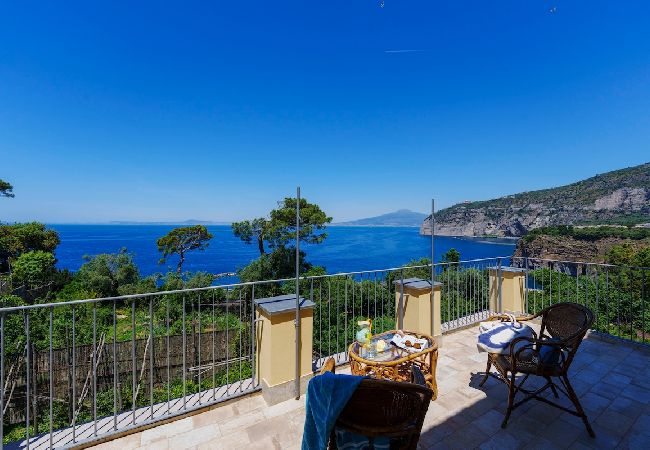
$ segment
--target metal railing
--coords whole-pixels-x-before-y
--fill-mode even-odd
[[[497,258],[451,263],[431,264],[300,278],[299,286],[291,279],[275,280],[111,297],[0,308],[0,409],[2,413],[0,436],[3,442],[18,442],[22,448],[62,447],[86,442],[158,421],[259,389],[255,376],[255,299],[294,292],[298,286],[303,297],[314,300],[313,365],[317,369],[325,358],[334,355],[338,364],[347,362],[347,348],[354,339],[358,320],[373,317],[374,333],[394,329],[402,316],[403,290],[397,282],[412,277],[430,279],[432,273],[443,283],[441,312],[445,332],[487,316],[487,267],[497,264]]]
[[[650,279],[650,267],[642,267],[534,258],[513,257],[513,265],[524,269],[526,273],[525,305],[528,313],[535,313],[548,306],[563,301],[575,302],[589,307],[595,314],[594,331],[641,343],[650,343],[650,327],[645,317],[650,317],[649,285]]]
[[[20,447],[30,449],[64,447],[94,440],[101,436],[122,432],[257,390],[254,371],[254,299],[256,294],[283,288],[281,282],[275,281],[179,290],[113,297],[0,308],[0,412],[0,442],[18,442]]]
[[[302,294],[315,303],[313,345],[313,365],[315,370],[319,369],[328,357],[334,357],[337,364],[348,363],[347,349],[354,340],[358,321],[370,317],[373,321],[373,333],[379,333],[399,327],[403,294],[402,283],[396,283],[408,278],[431,279],[431,263],[395,268],[310,277],[304,280],[301,289]],[[489,268],[501,266],[509,261],[508,257],[498,258],[488,258],[455,262],[436,263],[433,270],[435,281],[441,283],[441,311],[442,331],[447,332],[481,321],[489,316]]]
[[[485,320],[490,314],[490,268],[499,269],[506,265],[509,259],[498,257],[463,261],[456,263],[448,263],[438,264],[440,273],[436,278],[442,283],[441,292],[441,311],[443,332],[447,332]],[[497,289],[500,293],[500,284]]]
[[[649,342],[650,332],[646,323],[649,268],[525,258],[503,257],[419,265],[317,276],[301,277],[297,286],[293,278],[121,296],[0,308],[0,412],[0,438],[5,442],[18,442],[22,448],[64,447],[93,440],[183,414],[195,409],[259,390],[255,372],[255,298],[294,293],[298,286],[301,296],[314,301],[313,366],[315,370],[331,355],[339,365],[347,362],[347,347],[354,341],[358,320],[372,317],[374,334],[396,328],[403,317],[404,293],[402,280],[414,277],[439,282],[442,331],[447,332],[482,321],[490,315],[491,269],[497,273],[510,264],[525,269],[525,308],[530,314],[559,301],[573,301],[589,306],[596,314],[595,330],[640,342]],[[500,282],[495,291],[500,296]]]
[[[406,278],[406,273],[414,269],[396,268],[373,271],[363,271],[306,278],[302,293],[315,303],[313,341],[313,365],[315,370],[319,368],[329,356],[334,357],[337,364],[342,364],[348,361],[347,348],[355,339],[358,321],[369,317],[373,319],[373,332],[378,333],[396,328],[395,281]]]

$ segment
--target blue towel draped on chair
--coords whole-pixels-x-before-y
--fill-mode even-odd
[[[311,379],[308,385],[306,407],[306,415],[302,445],[302,450],[321,450],[326,449],[331,431],[339,415],[364,377],[350,375],[334,374],[327,372]]]

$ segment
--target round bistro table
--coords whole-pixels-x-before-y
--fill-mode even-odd
[[[405,334],[413,335],[420,339],[426,339],[429,345],[424,350],[412,352],[398,347],[390,342],[398,330],[391,330],[371,337],[371,347],[376,347],[376,342],[383,339],[387,345],[384,351],[377,352],[373,355],[365,354],[361,356],[363,349],[358,341],[353,342],[348,349],[351,371],[353,375],[369,376],[374,378],[407,382],[411,382],[411,366],[416,365],[424,375],[426,383],[433,391],[432,401],[436,399],[438,392],[436,380],[437,350],[437,345],[431,336],[413,332],[404,331]]]

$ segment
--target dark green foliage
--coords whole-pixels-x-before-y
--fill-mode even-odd
[[[10,183],[0,179],[0,197],[7,197],[12,198],[16,195],[13,192],[13,187]]]
[[[413,260],[404,265],[402,270],[390,272],[387,275],[387,279],[392,283],[402,278],[419,278],[425,280],[429,280],[431,277],[431,260],[428,258],[422,258],[418,260]]]
[[[23,253],[11,262],[11,266],[14,285],[22,285],[29,289],[37,288],[51,282],[56,271],[55,265],[56,259],[52,253],[37,250]]]
[[[594,328],[599,331],[640,342],[650,342],[650,270],[623,266],[614,267],[600,266],[578,266],[577,275],[563,273],[548,269],[540,269],[529,272],[528,311],[534,313],[552,304],[563,301],[575,302],[585,305],[594,311],[596,317]]]
[[[9,268],[10,262],[21,254],[30,251],[41,251],[53,253],[60,242],[57,231],[47,229],[44,224],[36,222],[30,223],[20,223],[11,225],[7,224],[0,224],[0,272],[6,272]]]
[[[454,248],[450,248],[446,253],[442,255],[442,261],[443,263],[447,263],[449,268],[457,267],[459,262],[460,262],[460,253]]]
[[[650,228],[636,227],[631,228],[603,226],[595,227],[553,226],[555,227],[543,227],[532,230],[522,238],[524,242],[529,243],[537,237],[542,235],[553,236],[563,236],[570,237],[577,240],[590,241],[595,241],[610,237],[623,239],[640,240],[650,238]]]
[[[264,242],[266,241],[271,230],[271,222],[264,218],[258,218],[256,219],[233,223],[231,226],[234,234],[247,244],[252,244],[254,240],[257,245],[260,255],[265,254]]]
[[[295,243],[296,235],[296,212],[297,200],[293,198],[285,198],[277,209],[271,211],[268,218],[259,218],[238,222],[232,224],[233,234],[248,244],[256,243],[261,256],[265,254],[265,242],[274,250]],[[300,200],[300,242],[315,244],[321,243],[326,239],[327,235],[324,230],[327,224],[331,222],[332,218],[327,216],[318,205],[309,203],[305,198]]]
[[[369,318],[373,320],[373,333],[375,334],[395,328],[395,288],[390,279],[379,272],[376,276],[368,275],[355,279],[349,276],[318,278],[301,283],[301,289],[305,297],[313,300],[316,304],[314,312],[314,352],[319,358],[346,351],[348,346],[354,341],[358,327],[357,322]]]
[[[270,212],[270,234],[268,239],[271,247],[274,248],[285,246],[296,240],[296,214],[297,198],[285,198],[278,209],[275,209]],[[316,244],[322,243],[326,239],[327,235],[324,231],[327,224],[331,223],[332,219],[323,212],[318,205],[309,203],[306,199],[300,198],[300,241],[305,243]]]
[[[251,243],[253,239],[257,240],[260,251],[260,257],[238,271],[238,276],[242,282],[295,278],[296,238],[296,212],[297,200],[293,198],[285,198],[278,208],[270,211],[270,219],[256,219],[252,221],[239,222],[232,225],[234,234],[246,242]],[[315,244],[322,243],[328,235],[324,232],[327,224],[333,220],[323,212],[318,205],[312,204],[305,199],[300,200],[300,242]],[[256,298],[278,295],[292,289],[290,283],[268,283],[256,286]],[[312,265],[306,261],[306,253],[301,250],[299,255],[300,265],[299,272],[303,275],[313,270]],[[264,244],[265,240],[272,250],[269,254],[264,251]]]
[[[179,274],[175,272],[168,272],[163,275],[159,275],[159,282],[162,282],[159,289],[165,291],[170,290],[191,289],[211,286],[214,280],[214,276],[212,274],[205,272],[188,272],[183,274]]]
[[[263,255],[239,271],[238,275],[243,282],[281,279],[295,277],[295,248],[291,247],[281,247],[268,254]],[[312,265],[305,261],[306,253],[300,250],[300,264],[301,262],[300,272],[303,274],[311,269]]]
[[[623,244],[614,246],[612,248],[607,256],[607,262],[611,264],[623,266],[630,266],[650,268],[650,246],[639,248],[635,247],[629,243],[625,243]]]
[[[181,273],[186,254],[187,252],[196,250],[203,251],[208,245],[213,236],[204,225],[195,225],[197,226],[179,227],[174,229],[164,236],[157,240],[158,249],[163,255],[160,261],[161,264],[166,262],[167,258],[172,255],[178,255],[179,259],[177,266],[177,273]]]
[[[85,262],[76,274],[76,280],[86,291],[94,294],[89,297],[108,297],[123,294],[131,293],[137,290],[135,287],[140,280],[140,275],[137,267],[133,261],[133,256],[129,254],[126,248],[122,248],[118,254],[101,254],[94,256],[84,256]]]

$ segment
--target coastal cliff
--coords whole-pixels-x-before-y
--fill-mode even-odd
[[[642,165],[601,174],[569,185],[548,189],[521,193],[486,201],[468,202],[443,209],[436,213],[435,235],[519,237],[536,228],[559,225],[621,224],[632,225],[650,223],[650,162]],[[420,226],[420,234],[431,235],[430,214]]]
[[[542,267],[548,267],[548,261],[558,261],[553,263],[554,270],[575,274],[576,265],[568,262],[615,263],[629,264],[633,261],[614,261],[612,251],[623,248],[627,254],[633,255],[641,250],[650,248],[650,228],[598,227],[577,228],[571,227],[554,227],[538,229],[519,240],[513,254],[512,265],[516,267],[525,267],[525,262],[524,258],[528,258],[528,268],[532,270]]]

